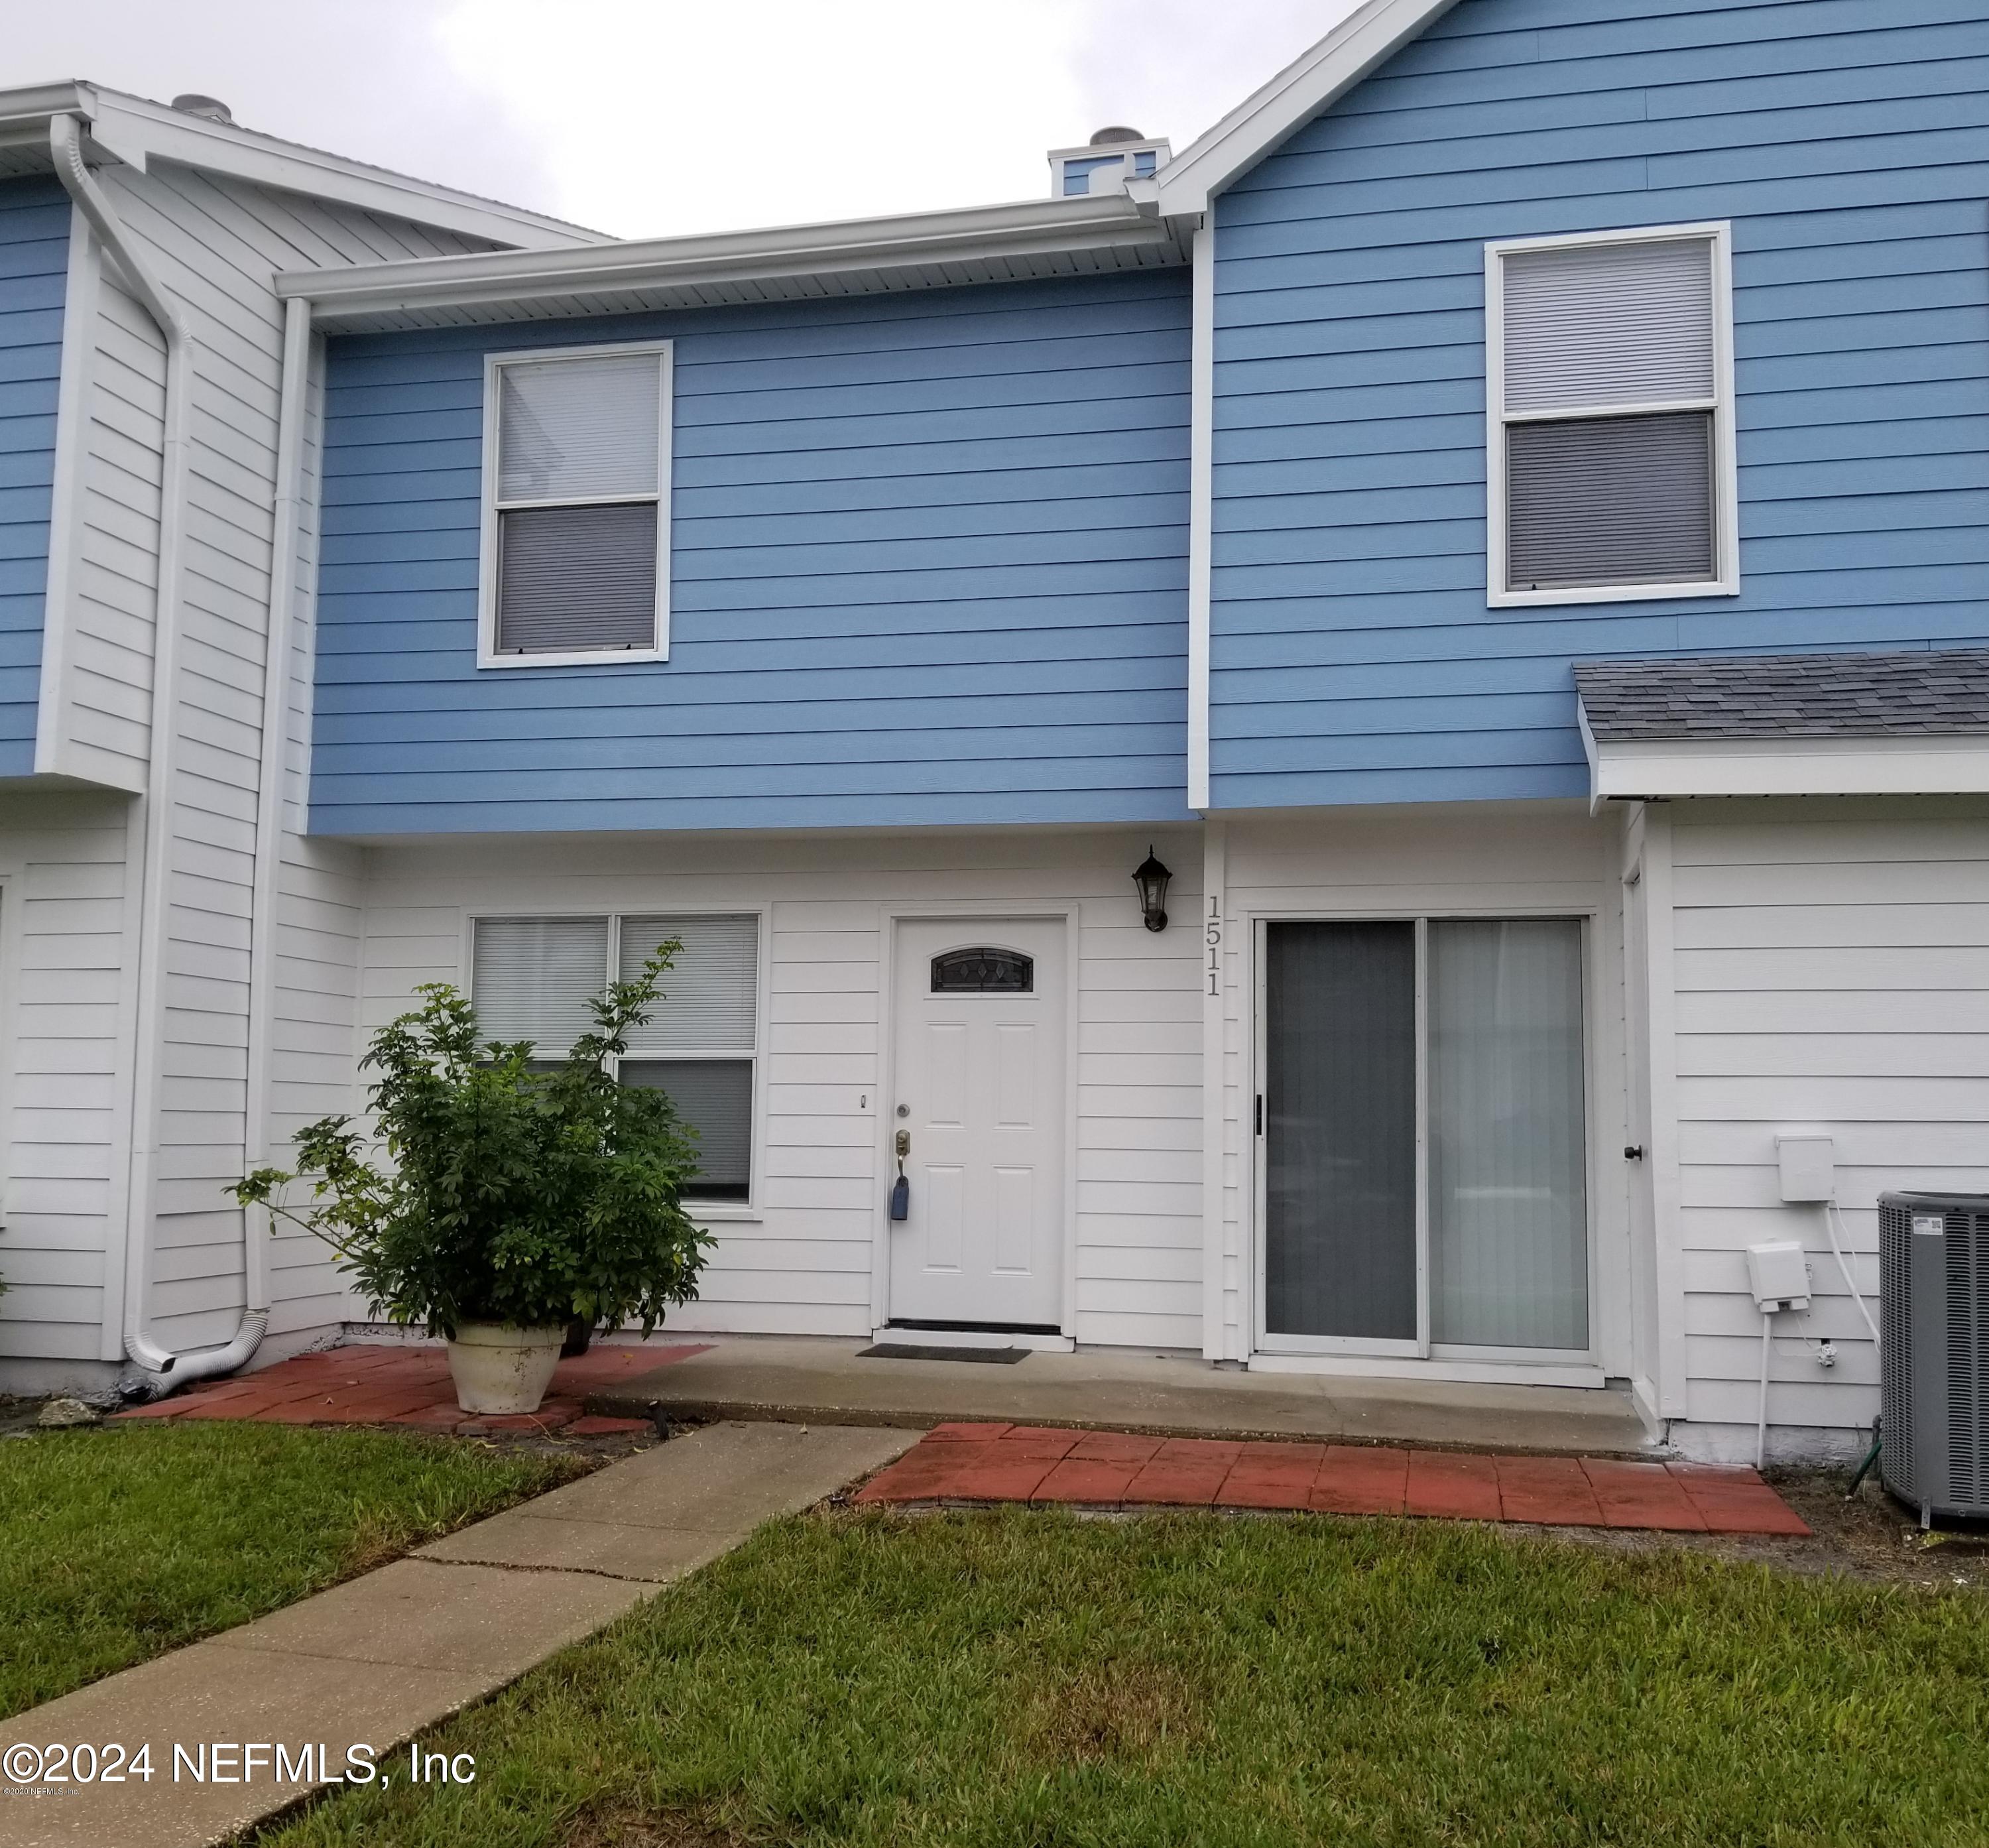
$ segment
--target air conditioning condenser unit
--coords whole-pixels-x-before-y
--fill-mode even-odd
[[[1882,1409],[1882,1477],[1891,1492],[1920,1510],[1923,1523],[1936,1516],[1989,1518],[1989,1196],[1889,1192],[1880,1197]]]

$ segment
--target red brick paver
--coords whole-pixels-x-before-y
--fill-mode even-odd
[[[1749,1467],[1670,1463],[1665,1467],[1680,1484],[1710,1531],[1716,1533],[1770,1534],[1802,1538],[1811,1531],[1791,1507]]]
[[[1679,1481],[1664,1465],[1584,1458],[1581,1464],[1595,1493],[1605,1524],[1686,1531],[1706,1531],[1708,1524]]]
[[[595,1436],[645,1429],[644,1420],[584,1416],[584,1398],[590,1390],[706,1351],[700,1344],[600,1346],[558,1365],[549,1396],[537,1413],[520,1416],[471,1416],[457,1405],[445,1353],[440,1347],[381,1345],[344,1348],[295,1357],[246,1376],[195,1386],[178,1395],[115,1415],[125,1419],[219,1419],[310,1424],[390,1424],[473,1436],[515,1431],[564,1429],[575,1436]],[[1031,1433],[1037,1443],[1059,1439],[1068,1449],[1077,1434],[1059,1432]],[[1004,1431],[998,1426],[961,1428]]]
[[[1492,1521],[1502,1518],[1495,1458],[1487,1456],[1453,1453],[1413,1451],[1409,1453],[1405,1511],[1411,1515]]]
[[[1810,1530],[1753,1469],[1550,1456],[1493,1455],[1303,1442],[1235,1443],[990,1425],[943,1425],[861,1490],[856,1500],[869,1504],[1028,1501],[1100,1508],[1226,1508],[1461,1518],[1530,1524],[1805,1536]]]
[[[1501,1456],[1495,1459],[1502,1517],[1507,1521],[1559,1525],[1602,1526],[1605,1524],[1595,1494],[1579,1460],[1566,1457]]]
[[[1123,1504],[1127,1490],[1142,1467],[1139,1463],[1086,1459],[1072,1456],[1057,1463],[1035,1489],[1032,1499],[1039,1504],[1052,1502],[1087,1507],[1117,1507]]]
[[[1313,1511],[1342,1514],[1398,1515],[1404,1513],[1408,1452],[1391,1446],[1329,1446],[1327,1459],[1312,1488],[1307,1504]]]

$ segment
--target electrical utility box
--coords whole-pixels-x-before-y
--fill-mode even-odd
[[[1778,1135],[1776,1143],[1780,1172],[1781,1196],[1784,1202],[1828,1202],[1835,1197],[1834,1140],[1828,1135]]]
[[[1757,1307],[1764,1313],[1808,1308],[1811,1290],[1808,1263],[1803,1246],[1797,1241],[1774,1241],[1750,1246],[1747,1251],[1750,1283]]]
[[[1882,1477],[1888,1489],[1930,1519],[1934,1516],[1989,1518],[1989,1196],[1889,1192],[1880,1197],[1882,1413]]]

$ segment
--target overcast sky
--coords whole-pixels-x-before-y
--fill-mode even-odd
[[[78,76],[164,100],[189,90],[219,95],[244,125],[555,214],[620,236],[665,235],[1035,198],[1047,192],[1046,148],[1084,142],[1098,126],[1121,122],[1182,146],[1330,29],[1354,0],[12,0],[0,45],[0,86]]]

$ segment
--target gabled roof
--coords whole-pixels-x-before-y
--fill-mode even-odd
[[[1190,233],[1215,193],[1449,9],[1456,0],[1367,0],[1325,38],[1150,178],[1131,182],[1123,193],[696,236],[602,243],[599,247],[473,254],[280,276],[279,293],[310,300],[317,324],[335,332],[526,320],[872,293],[1179,264],[1188,259]]]
[[[1211,200],[1261,158],[1449,10],[1457,0],[1364,0],[1364,3],[1303,55],[1266,83],[1161,169],[1157,177],[1160,209],[1166,215],[1191,215],[1206,212]]]
[[[1587,724],[1598,742],[1656,740],[1947,736],[1989,732],[1989,649],[1677,658],[1577,663],[1574,670]]]
[[[272,188],[342,203],[504,245],[534,248],[586,246],[606,242],[601,235],[554,218],[225,123],[196,117],[154,101],[78,80],[0,90],[0,174],[49,171],[49,123],[56,114],[73,114],[85,123],[89,158],[126,164],[143,172],[151,159],[160,158]]]

